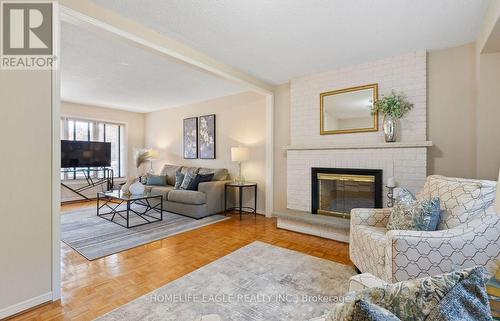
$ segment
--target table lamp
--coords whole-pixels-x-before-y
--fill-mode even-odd
[[[239,173],[238,177],[235,178],[235,182],[239,184],[244,184],[245,180],[243,176],[242,175],[242,162],[249,160],[249,149],[244,147],[232,147],[231,150],[231,158],[233,162],[238,162],[239,166]]]
[[[158,159],[158,151],[153,149],[150,149],[147,151],[148,155],[147,157],[150,163],[150,168],[149,172],[150,174],[154,174],[153,165],[153,161]]]

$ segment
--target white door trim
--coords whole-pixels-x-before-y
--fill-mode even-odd
[[[55,63],[55,67],[52,72],[52,278],[51,282],[52,286],[52,301],[58,301],[61,297],[61,272],[60,219],[60,127],[60,73],[60,9],[57,2],[53,2],[53,54],[56,58]]]

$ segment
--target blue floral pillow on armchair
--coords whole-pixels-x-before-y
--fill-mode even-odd
[[[432,231],[436,230],[439,222],[440,214],[440,200],[438,197],[427,200],[417,200],[413,194],[408,189],[401,188],[396,197],[396,201],[394,207],[392,208],[387,227],[388,230],[407,230],[428,231]]]

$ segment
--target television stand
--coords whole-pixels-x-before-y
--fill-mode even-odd
[[[114,173],[112,168],[102,167],[104,168],[83,168],[61,169],[61,174],[70,174],[75,178],[77,173],[83,173],[84,179],[80,180],[86,183],[85,185],[77,188],[73,188],[61,181],[61,186],[80,196],[84,200],[90,200],[92,199],[83,194],[83,192],[94,187],[106,184],[106,190],[108,191],[112,189],[114,185]],[[97,174],[100,172],[103,172],[103,176],[99,178]]]

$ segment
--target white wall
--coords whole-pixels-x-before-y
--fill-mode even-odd
[[[428,129],[429,139],[435,144],[429,149],[428,162],[428,169],[430,174],[439,174],[447,176],[471,178],[476,178],[476,131],[477,95],[476,80],[475,43],[466,45],[428,52]]]
[[[258,211],[264,214],[265,206],[265,169],[266,109],[266,101],[264,96],[250,92],[239,94],[150,113],[146,115],[145,129],[146,137],[146,146],[158,149],[161,159],[155,162],[155,171],[159,172],[165,163],[214,168],[227,168],[233,178],[237,175],[238,169],[237,163],[231,162],[230,148],[236,146],[244,146],[250,148],[251,159],[243,164],[243,174],[248,181],[254,181],[258,183]],[[183,119],[208,114],[216,114],[216,160],[183,160]],[[252,195],[245,195],[248,200]]]
[[[0,318],[12,313],[52,299],[51,291],[52,285],[52,130],[52,83],[50,71],[10,71],[0,70],[0,110],[3,122],[0,130],[2,157],[0,157],[0,175],[2,179],[0,186],[0,214],[2,221],[0,228]]]
[[[414,104],[414,108],[401,122],[401,128],[400,141],[424,141],[426,137],[426,52],[422,51],[352,66],[333,71],[311,75],[291,80],[291,145],[308,145],[362,143],[370,143],[383,142],[383,134],[381,130],[375,132],[333,135],[320,135],[320,122],[319,99],[319,93],[375,83],[379,84],[379,95],[389,93],[393,89],[397,91],[403,91],[408,95],[408,99]],[[378,126],[382,126],[381,120]]]
[[[290,145],[290,84],[286,83],[277,87],[274,93],[275,97],[274,112],[274,194],[274,211],[281,211],[286,209],[287,203],[287,192],[286,194],[287,182],[286,170],[287,164],[287,153],[283,147]]]
[[[498,140],[500,137],[500,52],[495,53],[481,54],[480,61],[480,72],[478,82],[479,91],[478,96],[477,121],[477,178],[496,180],[500,166],[500,147]]]

